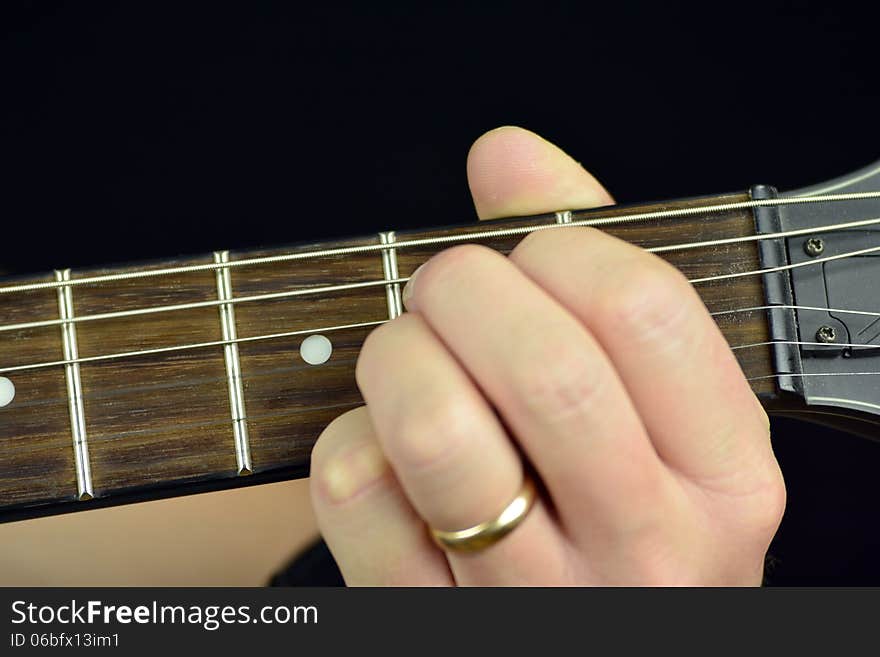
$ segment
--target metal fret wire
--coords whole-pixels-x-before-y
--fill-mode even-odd
[[[213,263],[97,276],[70,280],[67,285],[74,286],[204,271],[214,271],[218,269],[283,262],[303,259],[352,254],[410,247],[452,243],[479,239],[523,235],[542,230],[583,226],[600,226],[658,219],[682,217],[761,207],[864,200],[880,198],[880,191],[827,195],[773,198],[637,213],[576,221],[566,224],[550,224],[516,228],[481,231],[441,237],[399,241],[392,244],[377,244],[337,248],[246,259],[224,263]],[[61,286],[57,281],[0,287],[0,294],[51,289]],[[697,248],[682,245],[677,248]],[[816,231],[823,229],[817,226]]]
[[[623,223],[652,218],[660,218],[791,203],[833,202],[880,198],[880,192],[863,193],[761,200],[704,206],[578,221],[567,224],[556,224],[490,231],[451,236],[396,242],[395,247],[440,243],[490,237],[524,234],[548,228]],[[0,326],[0,331],[6,331],[64,324],[80,321],[91,321],[252,301],[283,298],[384,285],[390,282],[384,280],[313,288],[231,299],[227,301],[210,301],[83,316],[72,320],[55,320]],[[322,332],[376,326],[388,320],[302,330],[230,340],[223,340],[24,365],[0,369],[0,374],[87,362],[94,362],[259,341]],[[214,270],[229,267],[357,252],[382,250],[391,246],[378,244],[228,262],[94,277],[68,281],[80,285],[195,271]],[[655,253],[785,237],[818,232],[826,232],[880,223],[880,217],[814,228],[656,247],[645,250]],[[795,264],[689,280],[692,284],[774,272],[880,251],[880,246],[864,249]],[[0,294],[58,287],[56,282],[0,288]],[[875,315],[880,313],[804,307],[804,309]],[[724,311],[715,314],[758,310],[763,308],[795,306],[771,306]],[[735,346],[731,349],[765,346],[771,342]],[[407,278],[394,279],[391,283],[405,283]],[[793,342],[789,344],[813,344]]]

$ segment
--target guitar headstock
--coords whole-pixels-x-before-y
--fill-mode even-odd
[[[784,248],[770,249],[771,256],[786,262],[765,262],[764,266],[786,265],[786,270],[767,275],[768,304],[781,306],[771,311],[771,331],[780,344],[776,345],[781,390],[801,396],[806,403],[805,413],[839,414],[880,425],[880,197],[782,205],[759,213],[759,229],[762,233],[775,224],[779,233],[798,231],[798,235],[784,238]],[[843,177],[780,195],[789,198],[810,198],[880,192],[880,161]],[[860,431],[880,440],[880,426]]]

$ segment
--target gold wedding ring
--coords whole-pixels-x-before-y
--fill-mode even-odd
[[[486,548],[494,544],[518,526],[527,515],[534,503],[536,495],[535,483],[528,475],[524,475],[522,487],[517,495],[495,519],[475,525],[465,529],[450,531],[429,528],[432,537],[436,544],[446,550],[458,552],[475,552]]]

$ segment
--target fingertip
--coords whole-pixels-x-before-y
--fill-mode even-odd
[[[333,503],[343,503],[348,501],[385,478],[390,471],[389,465],[385,459],[383,453],[375,443],[364,443],[334,455],[324,466],[318,474],[323,494]]]
[[[366,406],[343,414],[328,426],[319,438],[313,451],[310,484],[312,505],[319,528],[349,585],[448,585],[453,583],[446,559],[430,542],[422,520],[412,508],[378,442]]]
[[[468,154],[467,167],[468,179],[476,208],[481,219],[503,216],[512,216],[601,206],[614,203],[612,197],[582,166],[561,149],[532,131],[516,126],[503,126],[485,133],[474,142]]]

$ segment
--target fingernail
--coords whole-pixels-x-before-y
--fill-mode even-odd
[[[378,446],[374,444],[367,444],[333,457],[325,467],[322,476],[323,486],[330,500],[336,503],[340,503],[352,498],[384,477],[388,469],[388,464]]]
[[[402,300],[407,309],[411,311],[414,310],[414,304],[412,298],[416,278],[418,274],[424,266],[424,264],[418,267],[411,275],[402,292]]]

